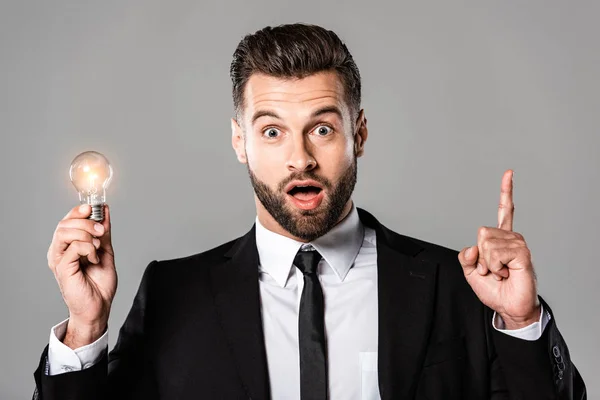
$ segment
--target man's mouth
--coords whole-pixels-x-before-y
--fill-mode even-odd
[[[316,196],[320,193],[322,189],[314,186],[296,186],[290,190],[288,194],[298,199],[303,200],[308,200]]]
[[[293,203],[299,208],[306,210],[310,210],[318,207],[322,201],[324,196],[324,192],[322,187],[318,182],[312,181],[294,181],[286,186],[286,192],[290,197]]]

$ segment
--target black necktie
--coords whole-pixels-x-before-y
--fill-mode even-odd
[[[307,251],[300,250],[294,259],[294,263],[304,275],[304,286],[301,297],[299,313],[299,339],[301,400],[327,400],[327,359],[324,323],[324,299],[317,272],[317,266],[322,257],[316,250],[312,249]]]

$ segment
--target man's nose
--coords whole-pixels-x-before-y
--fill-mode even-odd
[[[291,171],[307,171],[316,168],[317,163],[310,151],[308,147],[309,144],[307,138],[303,135],[297,135],[294,139],[292,144],[293,148],[289,158],[285,166]]]

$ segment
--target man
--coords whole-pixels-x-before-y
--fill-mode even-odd
[[[117,284],[108,207],[102,225],[89,220],[89,206],[73,208],[57,226],[48,254],[49,266],[55,275],[69,311],[69,319],[54,328],[35,375],[38,396],[43,399],[377,399],[586,399],[584,383],[572,362],[548,305],[538,296],[530,253],[522,236],[513,231],[512,170],[502,177],[497,227],[480,227],[477,243],[459,252],[394,233],[365,211],[355,207],[351,199],[356,180],[357,160],[363,153],[368,135],[366,115],[360,108],[361,76],[347,48],[334,33],[316,26],[296,24],[264,29],[244,38],[234,53],[231,71],[235,116],[232,120],[232,144],[239,162],[246,164],[254,190],[257,215],[255,226],[244,236],[209,251],[185,258],[149,263],[130,312],[120,332],[116,347],[107,355],[107,323]]]

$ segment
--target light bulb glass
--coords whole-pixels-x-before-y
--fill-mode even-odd
[[[103,211],[106,200],[106,191],[112,179],[113,171],[107,158],[100,153],[93,151],[88,151],[77,155],[72,162],[70,168],[70,178],[79,195],[80,204],[88,204],[92,206],[92,213],[90,219],[102,222],[104,215]]]

